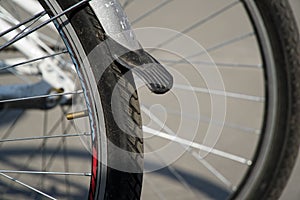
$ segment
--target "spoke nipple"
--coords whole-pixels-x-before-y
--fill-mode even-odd
[[[85,176],[92,176],[92,174],[88,172],[87,172],[83,174],[85,174]]]
[[[233,190],[234,192],[237,190],[237,186],[233,186],[232,188],[232,192]]]
[[[85,132],[84,135],[86,136],[90,136],[92,134]]]
[[[66,114],[66,116],[67,120],[71,120],[84,117],[88,116],[88,111],[86,110],[82,111],[76,112]]]
[[[261,130],[255,130],[255,132],[254,130],[255,134],[261,134]]]
[[[248,160],[247,163],[248,166],[251,166],[252,165],[252,161],[250,160]]]

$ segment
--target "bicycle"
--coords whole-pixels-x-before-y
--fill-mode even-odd
[[[296,160],[299,144],[299,107],[297,99],[299,95],[298,71],[299,65],[299,35],[292,11],[286,0],[238,1],[192,1],[166,0],[161,2],[124,0],[119,2],[114,0],[31,0],[23,1],[0,1],[1,53],[0,109],[1,121],[1,170],[1,198],[39,198],[140,199],[143,185],[143,198],[147,198],[146,189],[151,187],[157,197],[163,199],[163,192],[153,186],[159,183],[150,183],[155,179],[143,179],[144,169],[152,171],[168,169],[191,194],[177,198],[248,199],[273,199],[279,197]],[[168,116],[164,122],[161,118],[162,109],[157,114],[151,105],[159,100]],[[135,27],[154,26],[172,29],[179,32],[162,29],[136,29],[137,40],[129,22]],[[201,179],[196,176],[196,183],[191,183],[186,177],[202,172]],[[165,141],[172,143],[165,160],[163,152]],[[179,97],[180,104],[176,105],[171,97],[172,93]],[[217,23],[216,19],[229,21],[233,24]],[[158,160],[148,160],[143,156],[151,155]],[[195,45],[195,49],[191,48],[190,41],[206,46]],[[208,78],[202,75],[211,73],[212,69],[214,76]],[[200,131],[215,131],[215,134],[204,134]],[[182,105],[188,113],[177,110]],[[143,91],[144,84],[151,92]],[[174,150],[181,149],[173,158]],[[231,45],[236,45],[229,50],[225,48]],[[222,41],[217,41],[215,37],[221,37]],[[35,124],[28,128],[33,119]],[[123,8],[131,20],[127,19]],[[184,118],[186,123],[178,123]],[[181,13],[174,9],[180,7]],[[198,10],[205,4],[205,9]],[[202,102],[207,106],[197,105]],[[239,142],[243,145],[235,147]]]

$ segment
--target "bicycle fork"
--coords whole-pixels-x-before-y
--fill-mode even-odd
[[[173,83],[173,79],[172,75],[168,72],[164,66],[157,61],[154,57],[144,50],[138,41],[132,29],[129,21],[121,5],[118,0],[94,0],[89,3],[99,20],[105,32],[104,34],[108,36],[107,43],[112,56],[118,64],[129,69],[139,77],[146,85],[151,91],[157,94],[163,94],[169,91],[172,87]]]

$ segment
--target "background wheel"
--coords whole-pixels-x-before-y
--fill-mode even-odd
[[[299,91],[298,87],[299,51],[299,35],[292,11],[287,1],[268,0],[260,1],[193,1],[185,2],[177,0],[151,1],[121,1],[143,47],[147,48],[174,76],[174,86],[170,93],[160,97],[149,94],[142,86],[139,90],[145,133],[152,136],[145,139],[145,168],[149,173],[144,175],[143,199],[152,199],[154,194],[159,199],[171,199],[175,197],[183,199],[275,199],[279,197],[293,167],[299,149],[299,127],[298,106]],[[212,76],[217,80],[220,74],[225,87],[210,86],[208,81]],[[171,160],[169,154],[161,152],[170,147],[179,156]],[[222,104],[226,107],[224,120],[220,117],[222,113],[213,117],[214,111],[223,109]],[[217,130],[222,127],[220,135],[210,131],[210,127]],[[212,148],[209,154],[203,157],[208,148]],[[201,46],[198,50],[194,48],[196,42]],[[146,156],[156,152],[156,158]],[[207,138],[214,140],[215,144],[207,142]],[[220,73],[213,74],[216,68]],[[182,48],[189,53],[183,54]],[[214,105],[213,101],[220,101]]]
[[[1,182],[4,186],[1,192],[1,198],[54,198],[81,199],[85,198],[94,199],[138,199],[141,191],[143,163],[143,141],[141,137],[141,121],[138,100],[132,75],[123,69],[119,69],[114,63],[108,66],[99,66],[90,54],[95,47],[106,38],[96,17],[88,4],[83,1],[53,1],[40,1],[47,14],[52,17],[70,8],[78,3],[81,5],[54,21],[58,34],[53,27],[46,26],[34,34],[43,42],[44,46],[38,46],[46,54],[53,50],[53,55],[44,59],[40,58],[38,60],[52,59],[52,64],[57,64],[75,83],[76,78],[78,83],[73,91],[65,91],[54,94],[63,97],[72,95],[71,99],[47,110],[22,110],[23,104],[18,104],[19,112],[34,113],[33,115],[28,114],[22,119],[8,120],[1,130],[1,151],[10,156],[3,158],[1,165]],[[1,6],[5,9],[20,22],[29,18],[27,10],[16,1],[1,2]],[[13,43],[8,47],[1,50],[1,59],[7,62],[8,56],[15,57],[19,56],[28,61],[39,71],[41,67],[28,58]],[[12,63],[1,70],[6,73],[1,77],[1,87],[13,84],[25,84],[21,81],[10,82],[14,67],[20,62]],[[41,13],[25,24],[30,29],[46,20],[41,6]],[[17,75],[25,79],[34,79],[35,82],[50,75],[37,73],[36,75]],[[5,111],[8,116],[18,111],[8,106],[6,97],[0,101],[6,107]],[[73,116],[76,112],[86,111],[83,117],[66,121],[66,115]],[[37,121],[34,127],[30,124],[40,115],[43,122]],[[19,133],[23,126],[28,132],[29,136]],[[123,165],[131,166],[131,171],[122,170]],[[127,157],[123,157],[118,151],[126,152]],[[25,98],[37,99],[34,94]],[[5,19],[12,25],[14,20]],[[46,98],[52,98],[52,94],[50,93]],[[13,53],[8,53],[9,49],[13,49]],[[97,72],[103,71],[103,76]],[[13,101],[20,101],[19,97]],[[61,54],[55,55],[60,50]],[[120,116],[116,122],[116,116]],[[68,51],[70,57],[66,56]],[[7,68],[13,70],[8,72]],[[32,37],[29,34],[26,38]]]

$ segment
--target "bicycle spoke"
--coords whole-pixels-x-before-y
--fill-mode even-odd
[[[61,139],[60,141],[55,148],[55,150],[50,156],[50,157],[46,163],[45,167],[47,170],[47,168],[49,169],[53,164],[55,159],[56,159],[55,155],[61,150],[63,142],[62,141]]]
[[[91,0],[83,0],[79,2],[70,7],[58,14],[54,16],[37,26],[27,31],[18,37],[12,40],[11,40],[0,46],[0,51],[16,42],[32,33],[38,30],[48,24],[62,16],[75,9],[89,2]]]
[[[155,130],[146,126],[143,126],[143,131],[150,134],[172,141],[183,145],[189,147],[202,151],[216,155],[239,163],[248,165],[249,167],[252,163],[252,161],[230,153],[216,149],[197,143],[179,137],[175,135],[171,135],[160,131]]]
[[[137,23],[141,20],[147,17],[153,13],[153,12],[157,11],[165,6],[171,2],[175,0],[165,0],[159,4],[152,9],[146,12],[140,16],[138,17],[134,20],[132,20],[131,24],[133,25]]]
[[[61,150],[63,143],[63,138],[58,144],[55,149],[57,150],[53,152],[48,161],[47,163],[46,161],[46,165],[45,167],[46,169],[51,167],[52,166],[54,162],[52,162],[56,159],[55,155]],[[71,126],[69,123],[67,127],[66,126],[66,131],[68,131],[71,127]],[[64,112],[63,114],[65,114]]]
[[[20,74],[19,75],[16,71],[9,69],[8,68],[8,72],[9,72],[14,75],[18,78],[23,82],[26,84],[32,84],[32,82],[29,78],[25,77]]]
[[[8,129],[5,133],[1,138],[1,140],[5,139],[10,136],[12,132],[13,134],[13,131],[17,123],[24,112],[23,110],[22,110],[13,121],[12,123]],[[2,145],[5,143],[0,143],[0,148],[2,148]],[[4,191],[3,193],[5,193]]]
[[[0,143],[7,142],[25,141],[36,140],[48,139],[61,138],[75,137],[86,136],[91,135],[87,133],[83,133],[81,134],[64,134],[58,135],[44,136],[28,137],[19,138],[7,139],[2,139],[1,138]]]
[[[189,32],[213,19],[223,13],[232,8],[240,2],[241,1],[237,0],[219,10],[211,14],[205,18],[200,20],[188,27],[180,31],[179,32],[179,33],[161,43],[157,46],[157,48],[161,47],[167,44],[180,37],[184,34],[186,34]]]
[[[234,188],[232,187],[232,183],[227,179],[219,172],[214,168],[207,162],[203,161],[203,158],[200,159],[198,154],[194,154],[195,150],[191,149],[191,148],[187,148],[186,151],[188,152],[199,162],[208,170],[212,173],[223,183],[228,187]],[[142,106],[142,110],[149,116],[151,115],[153,121],[163,128],[162,129],[168,132],[167,137],[172,136],[176,137],[175,133],[165,125],[163,125],[161,121],[152,113],[150,113],[150,110],[148,110]],[[187,144],[185,143],[179,143],[183,148],[187,147]],[[148,130],[152,132],[158,132],[155,130],[147,127]],[[250,161],[248,161],[247,165],[251,165],[253,163]],[[190,147],[191,142],[190,141],[186,141],[188,142],[188,147]],[[209,148],[211,153],[211,149],[213,148]],[[152,134],[154,133],[149,133]],[[165,139],[167,139],[166,137]]]
[[[194,115],[187,113],[183,113],[172,110],[167,110],[167,113],[173,115],[178,115],[183,117],[186,118],[194,120],[198,120],[202,122],[209,123],[211,123],[218,126],[222,126],[233,129],[238,130],[249,133],[260,134],[260,130],[258,129],[242,126],[238,124],[229,122],[218,121],[210,118],[210,117],[202,115]],[[149,110],[149,106],[147,105],[142,105],[145,107]]]
[[[42,130],[42,134],[34,135],[9,135],[0,140],[0,145],[9,142],[28,141],[40,148],[30,150],[22,159],[17,161],[14,167],[4,168],[0,169],[0,174],[11,180],[4,189],[8,192],[14,191],[13,187],[19,188],[18,184],[27,187],[22,189],[28,193],[27,188],[37,193],[31,194],[31,198],[45,198],[55,199],[54,193],[70,196],[74,195],[73,192],[73,180],[71,176],[83,176],[90,177],[92,173],[80,172],[85,170],[76,169],[70,163],[74,158],[76,162],[81,157],[74,157],[71,144],[67,138],[86,136],[91,135],[87,133],[81,133],[75,130],[75,134],[72,134],[71,126],[66,121],[64,114],[57,127],[53,127],[51,122],[46,122],[49,120],[55,122],[58,116],[55,116],[57,107],[53,107],[54,115],[48,115],[48,110],[45,111],[44,122],[36,124],[40,126],[44,125]],[[25,37],[29,37],[40,51],[39,55],[35,54],[27,56],[28,60],[15,60],[5,63],[0,68],[0,72],[5,71],[4,77],[8,71],[19,73],[18,69],[13,69],[23,65],[28,65],[28,73],[31,65],[35,62],[54,57],[53,61],[63,67],[73,70],[71,64],[66,62],[64,54],[69,52],[64,49],[57,50],[54,39],[43,34],[39,35],[39,29],[45,26],[55,20],[59,20],[64,15],[78,7],[85,8],[85,4],[91,0],[78,0],[77,3],[62,11],[52,12],[56,16],[47,19],[43,17],[47,12],[41,12],[27,19],[16,20],[12,17],[11,24],[1,31],[0,35],[5,37],[5,43],[0,45],[0,51],[7,47],[11,48],[13,52],[8,51],[2,56],[14,57],[22,53],[26,54],[26,47],[19,46],[27,42],[21,43],[14,48],[15,43]],[[72,91],[74,90],[65,90],[65,92],[56,92],[56,94],[34,92],[36,95],[29,93],[22,95],[9,95],[3,96],[0,100],[0,104],[21,101],[27,101],[26,104],[32,102],[29,100],[44,98],[49,98],[57,96],[74,95],[83,93],[82,90]],[[19,123],[22,124],[30,123],[31,119],[39,116],[31,113],[26,118]],[[82,190],[88,189],[89,185],[84,185],[80,180],[78,183],[74,183],[75,187],[82,186]],[[24,179],[26,175],[37,176],[36,183],[29,179]],[[28,10],[24,9],[29,14],[38,13],[29,11],[37,9],[41,7],[28,7],[27,5]],[[55,132],[47,132],[48,127],[52,131],[57,130],[62,133],[57,134],[52,134]],[[20,72],[27,74],[27,69],[20,68]],[[14,147],[18,150],[26,149],[27,145],[23,147]],[[55,191],[51,187],[57,187],[53,184],[57,184],[59,191]],[[31,76],[29,78],[35,80],[36,77]],[[7,156],[7,160],[15,161]],[[16,157],[23,153],[17,152]],[[37,166],[33,171],[32,166]],[[53,175],[53,178],[45,175]],[[30,34],[37,31],[37,34]],[[19,5],[21,10],[23,5]],[[29,75],[39,75],[31,73]],[[57,167],[57,163],[62,166]],[[15,174],[11,178],[10,174]],[[17,128],[14,132],[18,133]],[[42,194],[44,197],[37,196]],[[55,138],[59,140],[50,140]],[[57,176],[64,176],[66,177],[55,177]],[[56,42],[57,43],[63,41],[61,40]],[[53,36],[51,32],[49,36]],[[48,182],[48,179],[53,181]],[[55,50],[61,52],[54,52]],[[15,53],[14,56],[10,54]],[[10,121],[8,123],[14,123]],[[89,156],[87,154],[83,156]],[[83,169],[89,169],[88,167]],[[60,185],[64,185],[62,188]]]
[[[51,48],[49,49],[65,49],[65,45],[64,47],[59,41],[61,41],[59,37],[56,39],[54,39],[43,33],[39,32],[38,34],[38,38],[42,39],[40,40],[47,42],[45,43],[49,43],[49,45],[47,45]],[[46,44],[45,46],[47,46]]]
[[[195,158],[204,166],[216,177],[225,185],[229,188],[230,188],[234,189],[235,188],[231,182],[223,175],[217,170],[209,163],[198,155],[194,150],[192,153],[192,154],[194,157]]]
[[[142,105],[141,106],[141,110],[149,117],[159,126],[163,128],[167,133],[162,132],[158,131],[146,126],[143,126],[143,131],[152,134],[175,142],[181,144],[185,146],[189,146],[194,148],[200,150],[220,156],[240,163],[245,164],[250,166],[252,163],[252,161],[226,152],[211,148],[201,144],[195,143],[191,141],[177,137],[175,133],[160,120],[148,109]]]
[[[189,59],[206,54],[206,53],[214,51],[222,48],[227,46],[241,41],[251,37],[256,35],[255,34],[254,32],[249,32],[235,37],[231,39],[227,40],[213,46],[200,51],[194,54],[181,59],[177,61],[172,61],[175,63],[173,64],[187,63],[187,59]],[[250,67],[261,68],[261,65],[245,65],[235,64],[237,65],[232,64],[228,64],[224,63],[226,67],[227,66],[231,67],[238,66],[245,66]],[[219,63],[218,65],[212,62],[207,62],[195,61],[191,61],[192,64],[197,64],[197,62],[200,64],[208,64],[213,65],[222,66],[222,63]]]
[[[51,129],[48,131],[47,135],[51,135],[54,131],[56,131],[58,127],[61,122],[61,121],[65,119],[65,115],[63,113],[60,118],[58,118],[56,122],[52,125]],[[22,166],[19,167],[23,169],[29,168],[28,167],[32,161],[32,160],[35,156],[36,155],[33,151],[28,157]],[[43,151],[43,147],[46,145],[43,145],[45,143],[40,144],[39,146],[35,152],[38,152]],[[17,179],[19,178],[21,174],[17,174],[15,178]],[[2,144],[1,142],[0,145]]]
[[[157,153],[146,143],[145,145],[148,147],[151,152],[154,152],[157,157],[158,157],[159,161],[163,163],[167,168],[174,176],[186,189],[187,190],[193,193],[194,192],[190,189],[189,185],[184,178],[184,177],[179,174],[175,168],[171,165],[166,165],[166,164],[163,160],[163,158]]]
[[[10,180],[23,186],[37,193],[41,194],[41,195],[50,199],[56,200],[55,198],[37,189],[32,187],[33,186],[29,186],[29,185],[22,182],[3,173],[0,173],[0,175],[1,175]]]
[[[5,142],[11,142],[7,145],[9,150],[7,152],[11,152],[16,153],[16,159],[12,159],[5,154],[1,162],[9,161],[16,165],[5,164],[4,169],[0,170],[0,174],[13,181],[6,180],[8,188],[12,185],[17,188],[19,188],[19,184],[23,185],[21,188],[27,192],[27,189],[23,187],[24,186],[32,190],[36,192],[31,198],[49,198],[53,199],[60,197],[50,197],[55,193],[67,196],[75,195],[73,187],[73,181],[75,181],[79,189],[81,182],[80,182],[71,178],[90,177],[91,173],[83,171],[89,167],[76,170],[72,167],[73,159],[80,162],[80,159],[87,159],[84,157],[89,155],[80,155],[80,152],[72,152],[72,147],[78,148],[77,144],[73,147],[73,140],[79,139],[78,137],[86,136],[90,136],[90,133],[88,133],[75,131],[82,128],[76,126],[74,121],[66,122],[65,109],[69,109],[66,107],[61,107],[62,115],[55,116],[57,111],[57,105],[50,110],[49,108],[49,113],[53,111],[54,115],[50,115],[46,110],[44,117],[44,122],[40,123],[41,118],[38,121],[40,126],[45,125],[38,135],[28,135],[30,132],[23,137],[16,128],[8,127],[10,129],[14,129],[14,131],[21,135],[15,135],[9,134],[1,139],[0,137],[0,145],[5,146]],[[214,191],[216,189],[222,190],[224,194],[217,194],[218,198],[224,197],[231,194],[229,187],[234,191],[237,177],[230,179],[232,176],[232,170],[224,170],[220,167],[230,165],[239,167],[233,169],[239,170],[235,173],[239,175],[241,171],[252,165],[251,156],[258,154],[255,147],[252,143],[260,142],[260,118],[255,118],[255,125],[252,127],[247,127],[245,120],[255,117],[250,113],[248,118],[243,118],[239,119],[240,123],[234,121],[235,111],[233,118],[227,118],[228,122],[213,118],[197,113],[181,113],[175,109],[166,112],[171,116],[172,125],[177,126],[178,116],[179,115],[187,120],[197,120],[205,125],[209,124],[218,127],[224,126],[226,131],[234,131],[234,134],[245,133],[250,133],[253,135],[238,135],[237,141],[250,137],[250,141],[244,141],[248,144],[243,147],[242,151],[232,151],[236,149],[234,146],[226,148],[222,146],[214,146],[200,140],[186,139],[186,135],[182,137],[171,129],[165,124],[157,116],[149,115],[150,111],[146,106],[141,106],[141,110],[146,113],[152,122],[157,126],[161,128],[161,131],[156,130],[150,126],[143,126],[144,132],[149,136],[153,136],[159,140],[157,142],[163,142],[172,143],[176,146],[185,150],[184,157],[175,164],[170,166],[165,165],[167,170],[166,174],[176,181],[176,186],[182,187],[184,191],[194,193],[202,193],[213,198],[209,193]],[[164,40],[160,40],[158,47],[160,47],[173,42],[185,34],[191,34],[197,31],[204,31],[206,25],[212,26],[219,23],[226,24],[226,20],[230,21],[230,29],[232,26],[232,30],[220,32],[224,36],[233,33],[232,35],[221,40],[215,39],[216,43],[211,43],[206,50],[199,49],[201,50],[191,52],[182,60],[179,56],[173,60],[166,59],[161,59],[159,60],[170,65],[170,67],[174,66],[177,64],[194,64],[198,67],[210,67],[217,66],[217,68],[223,68],[231,70],[238,70],[241,68],[245,68],[245,70],[250,70],[255,69],[255,73],[265,74],[264,73],[263,65],[264,57],[260,57],[262,62],[251,61],[252,57],[259,58],[255,52],[251,53],[247,59],[247,63],[234,63],[244,59],[241,56],[240,59],[232,59],[232,63],[229,61],[222,60],[223,54],[220,56],[219,62],[215,63],[207,61],[201,57],[196,57],[203,55],[207,52],[212,52],[217,54],[213,57],[218,56],[222,49],[225,51],[224,55],[226,59],[226,50],[231,56],[231,48],[243,46],[247,46],[249,41],[251,44],[253,38],[254,32],[246,32],[249,27],[249,23],[235,23],[232,18],[240,19],[235,14],[244,16],[245,13],[239,12],[239,9],[245,9],[240,0],[232,0],[221,3],[217,2],[210,2],[209,8],[215,8],[210,12],[208,13],[204,11],[206,5],[201,6],[199,2],[199,8],[195,6],[194,9],[190,9],[191,15],[184,19],[184,15],[180,21],[183,23],[177,24],[178,26],[185,25],[179,28],[180,34],[172,34]],[[64,62],[65,55],[60,55],[68,52],[65,48],[57,49],[60,48],[60,44],[65,44],[61,41],[56,41],[52,34],[49,36],[39,31],[42,27],[49,29],[47,25],[55,20],[58,20],[69,19],[69,15],[65,19],[65,14],[77,8],[74,13],[82,9],[77,7],[80,6],[85,7],[85,3],[87,3],[91,0],[76,0],[77,3],[67,9],[61,9],[61,6],[52,6],[52,2],[48,5],[51,11],[55,16],[49,18],[43,17],[46,13],[46,11],[34,14],[38,12],[29,12],[32,17],[25,19],[16,20],[12,17],[11,23],[5,28],[3,28],[4,32],[0,31],[0,37],[4,35],[5,39],[0,46],[0,51],[4,49],[12,49],[16,55],[11,55],[15,58],[19,52],[26,54],[26,49],[23,53],[22,43],[13,44],[18,41],[27,36],[29,40],[24,39],[24,46],[26,46],[28,41],[34,41],[34,46],[35,46],[42,51],[38,55],[34,54],[32,56],[24,57],[29,60],[10,60],[0,66],[0,72],[5,71],[4,76],[11,76],[11,74],[6,74],[11,70],[12,73],[18,73],[25,76],[30,74],[29,79],[36,79],[31,75],[36,75],[40,78],[39,69],[35,67],[36,62],[44,59],[53,58],[54,63],[59,64],[59,67],[66,67],[63,69],[70,69],[72,76],[73,74],[73,67],[71,61],[75,61],[73,57],[81,57],[81,48],[87,45],[81,40],[77,40],[77,28],[81,29],[74,24],[70,25],[75,29],[74,35],[70,34],[70,41],[75,41],[66,46],[71,48],[73,45],[79,48],[71,58],[70,63]],[[224,91],[218,88],[211,90],[202,85],[192,86],[181,84],[174,84],[173,89],[185,93],[195,92],[196,95],[220,98],[229,98],[230,103],[243,103],[250,104],[253,106],[263,111],[264,104],[267,104],[266,99],[268,95],[264,96],[261,92],[261,87],[258,87],[256,91],[252,88],[244,87],[244,85],[238,85],[230,91]],[[9,107],[18,107],[23,103],[27,105],[32,99],[39,99],[38,103],[40,103],[41,98],[48,98],[58,96],[72,95],[72,100],[74,94],[82,94],[84,90],[70,89],[55,94],[45,93],[30,94],[18,95],[8,95],[2,99],[0,99],[0,106],[7,103]],[[184,5],[180,1],[178,5],[174,0],[160,0],[154,5],[147,9],[142,13],[133,13],[133,16],[137,16],[132,22],[133,25],[142,24],[143,20],[148,21],[153,16],[159,15],[163,12],[172,12],[169,8],[173,8]],[[16,145],[12,142],[18,142],[21,141],[29,141],[36,144],[32,147],[28,148],[28,153],[20,153],[14,149],[10,149],[10,145]],[[122,5],[124,9],[130,6],[128,10],[132,11],[134,10],[138,11],[139,9],[134,9],[134,0],[124,0]],[[36,109],[34,112],[29,114],[25,120],[20,121],[20,126],[32,122],[32,118],[35,119],[39,115],[35,115]],[[170,198],[167,194],[164,196],[165,191],[157,186],[158,190],[153,189],[158,198],[161,199]],[[204,32],[197,36],[209,37],[209,41],[219,33],[210,34]],[[27,174],[34,178],[37,178],[34,186],[32,182],[26,182],[30,179],[22,179],[26,177]],[[82,77],[80,75],[80,81],[83,86],[85,85],[86,74],[91,74],[88,70]],[[208,14],[208,15],[191,20],[198,12]],[[202,181],[207,181],[210,186],[201,188]],[[241,26],[241,28],[245,28],[245,31],[236,30],[234,26]],[[186,131],[192,128],[188,123],[186,128],[182,133],[188,133]],[[176,168],[178,164],[189,171],[181,171],[180,168]],[[235,141],[230,141],[222,137],[219,139],[224,140],[225,144],[229,141],[230,143]],[[14,17],[23,15],[23,12],[11,15]],[[203,180],[196,176],[197,175],[201,176],[200,173],[205,174]],[[23,155],[24,155],[24,160],[14,161]],[[186,58],[192,58],[196,61],[187,62]],[[11,56],[9,50],[2,56]],[[21,4],[15,8],[18,12],[18,8],[23,9]],[[200,134],[201,130],[197,128],[195,133]],[[189,161],[197,166],[188,166]],[[89,137],[82,138],[83,139],[92,142]],[[22,147],[26,150],[28,142]],[[204,160],[201,153],[207,155]],[[19,103],[13,104],[9,104],[11,102],[15,102],[20,101]],[[91,125],[91,127],[87,127],[87,132],[89,132],[89,128],[95,127]],[[200,185],[193,184],[199,180]],[[246,33],[238,36],[236,33]],[[181,6],[178,10],[185,10]],[[215,159],[216,161],[210,162],[210,159]],[[188,72],[194,81],[193,75]],[[153,184],[149,183],[149,187],[154,186]],[[46,75],[42,78],[52,77]],[[198,137],[202,138],[202,135],[195,135]],[[38,158],[40,162],[34,163]],[[10,35],[8,34],[15,30],[17,30]],[[262,86],[268,85],[266,86],[272,85],[267,83]],[[192,5],[188,5],[187,8],[191,8]],[[25,12],[32,9],[27,8],[29,10],[24,9]],[[28,65],[19,68],[17,66]],[[201,167],[198,173],[197,167]],[[78,43],[82,43],[82,45],[75,45]],[[3,18],[3,23],[7,21]],[[249,50],[245,48],[245,53]],[[255,51],[260,51],[258,47]],[[83,128],[87,126],[83,123]],[[157,155],[157,157],[161,157],[163,155]],[[39,197],[39,195],[43,195],[45,197]],[[64,21],[63,24],[57,24],[63,26],[64,26]],[[45,62],[52,61],[50,60],[45,60]],[[234,109],[234,106],[229,108],[230,109]],[[248,46],[252,48],[253,44]],[[264,56],[269,54],[260,54]],[[240,81],[235,79],[231,81]],[[9,121],[9,123],[14,123],[13,121]],[[10,11],[14,11],[12,7]],[[6,82],[10,84],[10,80]],[[189,121],[192,123],[197,121]],[[94,126],[98,126],[97,122]],[[12,177],[7,176],[13,174]],[[7,191],[11,189],[3,189]],[[155,139],[150,141],[155,142]],[[155,145],[160,145],[156,142]],[[37,34],[30,34],[34,32]],[[55,100],[59,98],[52,98]],[[81,150],[87,154],[83,149]],[[73,176],[80,176],[78,177],[71,177]],[[224,186],[228,187],[226,190]],[[264,115],[259,112],[263,117]],[[63,35],[60,35],[64,39]],[[200,38],[204,40],[206,38]],[[160,55],[166,55],[165,53]],[[269,80],[263,80],[267,82]],[[86,95],[85,98],[89,98]],[[172,121],[173,118],[176,121]],[[23,169],[22,166],[26,166]],[[62,187],[59,185],[65,185]],[[197,195],[195,198],[199,198]],[[49,123],[46,121],[50,120]],[[71,40],[75,38],[76,40]],[[247,64],[249,59],[249,64]],[[31,68],[32,66],[36,68]],[[34,103],[37,101],[32,101]],[[139,196],[139,194],[134,195]]]
[[[65,172],[69,172],[69,159],[67,150],[68,146],[67,148],[67,143],[66,138],[62,138],[63,150],[64,160],[63,158],[64,166],[64,170]],[[67,176],[65,176],[66,193],[69,197],[70,191],[70,186],[69,177]],[[67,134],[65,125],[65,121],[63,121],[61,125],[61,130],[63,134]],[[62,108],[64,107],[60,107],[63,114],[66,115],[66,113],[64,109]]]
[[[263,97],[256,96],[252,95],[243,94],[231,92],[228,92],[219,90],[215,90],[204,88],[190,86],[186,85],[175,84],[174,83],[173,88],[190,91],[195,92],[207,93],[207,94],[223,96],[244,100],[252,101],[257,102],[265,102],[265,98]]]
[[[55,160],[55,155],[60,151],[62,144],[61,140],[60,142],[55,149],[55,150],[51,155],[48,161],[48,162],[45,163],[45,168],[43,169],[48,169],[52,166],[53,162],[54,158]],[[34,156],[34,153],[32,153],[28,159],[26,163],[27,164],[25,164],[20,168],[27,168],[27,167],[30,163]],[[40,146],[37,151],[40,151],[43,146],[44,145],[40,145]],[[68,124],[68,128],[67,126],[66,131],[68,131],[70,127]],[[21,175],[24,173],[18,173],[17,174]],[[56,128],[58,127],[54,125]],[[61,115],[64,116],[64,114]],[[59,122],[61,122],[60,120]]]
[[[13,68],[19,66],[32,63],[38,61],[44,60],[45,59],[50,58],[63,54],[68,53],[68,51],[66,50],[59,52],[49,55],[44,56],[37,58],[29,60],[15,64],[8,66],[7,66],[0,68],[0,72],[1,71]]]
[[[123,4],[122,6],[124,10],[125,9],[135,0],[126,0]]]
[[[175,60],[159,59],[162,62],[168,64],[193,64],[209,66],[224,67],[231,67],[235,68],[239,67],[246,68],[262,68],[262,65],[260,64],[248,64],[232,63],[228,63],[216,62],[218,63],[203,61],[185,61],[185,59]]]
[[[69,95],[76,94],[80,94],[84,92],[81,90],[77,90],[79,91],[68,92],[62,93],[52,94],[46,95],[42,95],[27,97],[20,98],[10,99],[4,100],[0,100],[0,103],[6,103],[19,101],[30,100],[41,98],[55,97],[60,96]]]
[[[0,170],[0,173],[5,173],[22,174],[28,174],[45,175],[57,175],[74,176],[91,176],[91,173],[85,172],[59,172],[43,171],[27,171],[11,170]]]
[[[42,157],[41,167],[42,171],[47,171],[46,167],[45,169],[46,157],[46,153],[45,149],[47,141],[48,140],[43,140],[42,143],[41,155]],[[48,124],[48,111],[45,111],[44,114],[43,122],[44,120],[43,127],[43,136],[46,136],[47,132]],[[44,188],[44,180],[45,176],[41,176],[40,180],[40,184],[42,191]]]
[[[22,29],[21,30],[21,31],[14,36],[11,40],[13,40],[17,38],[23,34],[24,33],[28,31],[30,27],[31,27],[37,22],[42,18],[40,17],[44,17],[43,16],[39,16],[31,22],[28,26]]]
[[[187,59],[202,55],[206,53],[207,52],[211,52],[224,47],[229,45],[246,39],[255,35],[254,32],[250,32],[245,34],[244,34],[231,39],[218,44],[208,48],[193,55],[189,56],[186,58],[184,59]]]
[[[61,115],[55,122],[49,130],[49,131],[44,134],[44,135],[48,135],[48,136],[53,134],[57,129],[62,120],[66,119],[65,118],[65,113],[62,113]],[[69,107],[67,111],[70,111],[72,107]]]
[[[16,117],[13,121],[9,128],[8,129],[1,138],[2,141],[4,139],[10,136],[13,131],[13,130],[15,127],[15,126],[22,115],[24,111],[21,111]],[[0,148],[2,145],[3,144],[0,144]]]
[[[7,164],[5,165],[8,165],[12,167],[13,168],[20,167],[18,162],[17,164],[17,162],[10,159],[7,159],[3,156],[2,155],[1,160]],[[54,175],[52,176],[48,176],[47,179],[53,181],[54,181],[59,184],[62,183],[62,179],[61,181],[60,176],[56,176]],[[31,168],[26,168],[27,171],[40,171],[40,169],[37,169],[33,167],[29,167]],[[73,182],[73,186],[75,186],[75,188],[80,189],[80,184]],[[17,175],[19,177],[24,174],[22,174],[16,173],[16,177],[14,177],[16,180]],[[45,190],[41,188],[40,188],[39,189],[43,191]],[[41,174],[40,176],[46,176]],[[4,192],[0,194],[6,193]],[[85,177],[89,178],[88,176]],[[82,177],[84,178],[83,175]]]
[[[0,33],[0,37],[1,37],[20,27],[26,24],[31,21],[36,19],[40,19],[42,17],[46,14],[46,11],[43,11],[35,15],[30,18],[26,19],[25,21],[21,22],[10,28]]]

